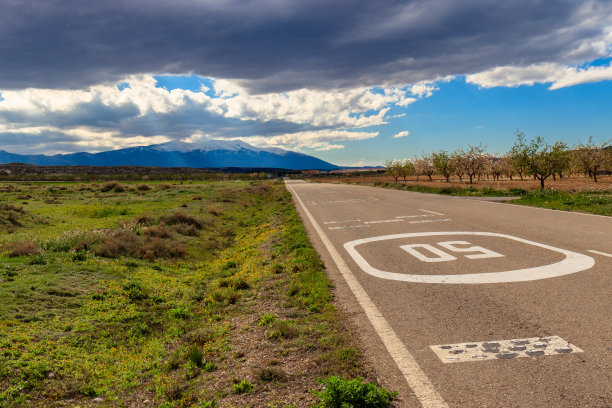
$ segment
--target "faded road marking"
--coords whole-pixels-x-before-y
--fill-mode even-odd
[[[410,353],[368,295],[366,291],[357,280],[329,239],[305,205],[293,187],[286,183],[287,188],[291,191],[325,246],[337,267],[360,305],[408,384],[424,408],[443,408],[448,406]]]
[[[389,220],[381,220],[367,221],[363,223],[366,224],[373,224],[384,223],[397,222],[401,222],[404,220],[398,219],[391,219]]]
[[[357,198],[344,200],[328,200],[310,201],[306,203],[309,205],[327,205],[331,204],[352,203],[356,203],[373,202],[378,201],[380,200],[374,197],[370,197],[366,199],[361,199]]]
[[[350,223],[361,222],[361,220],[342,220],[338,221],[331,221],[323,222],[323,224],[335,224]]]
[[[579,272],[590,268],[595,264],[595,260],[589,256],[512,236],[503,234],[484,232],[472,232],[448,231],[446,232],[426,232],[397,234],[360,239],[345,243],[344,247],[364,272],[379,278],[398,281],[422,283],[463,284],[474,284],[518,282],[551,278]],[[384,271],[372,267],[354,247],[368,243],[394,239],[439,236],[471,235],[504,238],[563,254],[566,258],[553,264],[501,272],[446,275],[422,275],[408,274]]]
[[[612,258],[612,254],[610,254],[603,252],[595,250],[587,250],[587,252],[588,252]]]
[[[418,224],[427,223],[446,222],[450,221],[452,220],[447,218],[445,219],[426,220],[410,221],[408,222],[411,224]]]
[[[395,217],[400,219],[407,218],[414,218],[429,217],[433,217],[433,215],[431,214],[421,214],[417,215],[411,215],[401,216]]]
[[[465,362],[500,359],[503,360],[525,357],[533,357],[545,355],[549,356],[553,355],[577,353],[582,353],[582,350],[557,336],[549,336],[545,337],[538,337],[518,339],[463,343],[429,346],[432,350],[440,359],[444,363]]]
[[[327,228],[330,230],[346,229],[361,228],[369,228],[369,225],[350,225],[348,226],[329,227]]]
[[[445,214],[440,213],[428,210],[423,209],[419,209],[419,211],[427,212],[428,213],[437,215],[444,216]]]

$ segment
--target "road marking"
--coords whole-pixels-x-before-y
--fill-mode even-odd
[[[365,290],[357,280],[327,236],[318,224],[293,187],[286,183],[287,188],[292,192],[331,256],[340,272],[360,305],[408,384],[424,408],[442,408],[448,406],[410,353],[370,298]]]
[[[331,221],[323,222],[323,224],[333,224],[350,223],[361,222],[361,220],[343,220],[339,221]]]
[[[437,215],[444,216],[445,214],[440,213],[428,210],[423,209],[419,209],[419,211],[427,212],[428,213]]]
[[[307,202],[308,205],[326,205],[331,204],[350,203],[354,203],[371,202],[378,201],[380,200],[374,197],[370,197],[366,199],[361,199],[357,198],[344,200],[331,200],[325,201],[327,200],[311,201]]]
[[[595,250],[588,250],[585,252],[588,252],[612,258],[612,254],[610,254],[603,252]]]
[[[584,351],[557,336],[548,336],[546,337],[538,337],[507,340],[462,343],[430,346],[432,350],[440,359],[444,363],[464,362],[501,359],[501,360],[525,357],[534,357],[544,355],[553,355],[577,353],[581,353]]]
[[[366,224],[371,224],[384,223],[397,222],[401,222],[404,220],[400,219],[391,219],[389,220],[383,220],[367,221],[363,223]]]
[[[426,232],[397,234],[360,239],[345,243],[344,247],[364,272],[379,278],[398,281],[422,283],[467,284],[474,284],[519,282],[543,279],[561,276],[578,272],[591,268],[595,263],[594,259],[585,255],[516,237],[508,235],[488,232],[469,232],[452,231],[448,232]],[[455,236],[457,235],[471,235],[503,238],[557,252],[566,255],[564,259],[553,264],[501,272],[448,275],[421,275],[397,273],[379,270],[371,266],[354,247],[367,243],[396,239],[420,237],[443,236]]]
[[[332,227],[328,227],[329,230],[348,229],[361,228],[369,228],[369,225],[351,225],[349,226],[344,226]]]
[[[429,217],[433,217],[433,215],[431,214],[421,214],[417,215],[411,215],[401,216],[395,217],[399,219],[410,218],[414,218]]]
[[[411,224],[419,224],[426,223],[445,222],[450,221],[452,220],[447,218],[445,219],[426,220],[410,221],[408,222]]]

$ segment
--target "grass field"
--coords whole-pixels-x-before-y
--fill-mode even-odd
[[[6,183],[0,185],[0,395],[0,407],[92,406],[99,407],[301,407],[315,404],[323,386],[317,379],[333,378],[373,377],[333,304],[329,281],[282,183],[275,181],[227,181],[196,183]]]

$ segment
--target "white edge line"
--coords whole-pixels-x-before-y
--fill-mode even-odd
[[[604,256],[612,258],[612,254],[610,254],[603,252],[595,250],[589,250],[585,251],[588,252]]]
[[[324,232],[320,227],[293,187],[286,185],[293,194],[313,226],[360,305],[408,384],[424,408],[438,408],[449,407],[422,370],[416,361],[396,334],[360,284]]]

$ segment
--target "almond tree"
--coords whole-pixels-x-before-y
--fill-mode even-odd
[[[597,173],[606,166],[607,162],[609,159],[611,147],[609,141],[603,142],[599,145],[594,144],[592,136],[590,136],[588,142],[585,144],[580,144],[574,152],[574,156],[575,160],[581,169],[582,170],[597,182]]]
[[[441,151],[437,153],[435,151],[431,156],[432,162],[435,169],[438,173],[445,177],[446,182],[450,182],[450,177],[455,171],[456,164],[453,159],[452,155],[445,151]]]
[[[526,169],[529,174],[533,175],[536,179],[540,180],[541,188],[543,191],[545,184],[545,180],[553,174],[568,166],[567,158],[567,145],[562,142],[557,142],[552,146],[546,143],[542,137],[538,136],[527,144],[524,138],[518,135],[525,136],[521,133],[517,132],[517,140],[512,149],[521,167]]]
[[[466,172],[465,172],[463,160],[462,161],[463,156],[461,151],[459,150],[455,150],[451,155],[452,165],[454,168],[454,174],[458,177],[460,182],[462,182],[464,176]]]
[[[504,160],[496,155],[486,155],[488,163],[488,168],[493,176],[493,179],[499,181],[501,176],[504,172]]]
[[[414,157],[414,163],[415,171],[417,175],[417,182],[418,180],[418,175],[423,175],[428,176],[429,180],[432,181],[432,176],[434,172],[434,167],[432,161],[428,155],[423,154],[420,158]]]
[[[384,164],[386,169],[386,173],[394,178],[395,182],[397,183],[399,176],[400,178],[401,172],[402,162],[398,160],[388,160],[384,162]]]
[[[463,168],[468,176],[470,180],[470,184],[473,184],[473,178],[478,175],[482,173],[486,167],[487,160],[484,154],[484,148],[486,147],[481,144],[477,146],[473,146],[469,145],[469,149],[466,151],[462,151],[460,162],[460,164]]]
[[[409,160],[404,160],[406,161],[400,162],[400,163],[397,170],[399,175],[399,177],[403,177],[404,183],[406,183],[406,178],[407,176],[415,174],[415,167],[413,163]]]

